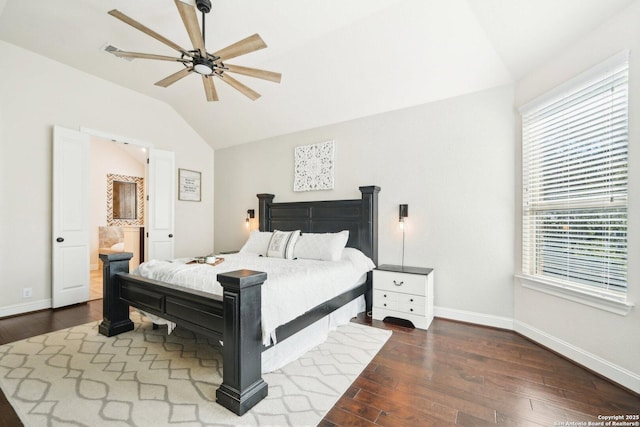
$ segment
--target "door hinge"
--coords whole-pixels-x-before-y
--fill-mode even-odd
[[[149,158],[147,158],[146,161],[147,164],[149,164]]]

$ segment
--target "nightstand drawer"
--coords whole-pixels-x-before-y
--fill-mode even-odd
[[[378,307],[410,314],[423,315],[425,314],[426,298],[424,297],[408,294],[399,293],[382,290],[374,290],[374,307]]]
[[[426,276],[413,274],[407,274],[394,272],[374,270],[373,274],[375,286],[375,289],[417,295],[426,296]]]

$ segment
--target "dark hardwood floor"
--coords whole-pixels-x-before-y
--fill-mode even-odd
[[[513,332],[435,318],[428,331],[393,325],[360,317],[359,322],[393,330],[393,336],[322,421],[321,426],[408,426],[453,425],[476,426],[494,425],[517,426],[557,426],[601,421],[597,415],[620,415],[640,413],[640,397],[603,379]]]
[[[585,425],[589,422],[598,422],[598,415],[640,414],[640,397],[603,379],[512,332],[439,319],[435,319],[428,331],[371,320],[362,316],[355,321],[392,330],[393,336],[321,422],[319,426],[411,426],[450,425],[483,426],[487,425],[532,426]],[[0,320],[0,345],[10,342],[102,318],[102,299],[58,310],[49,310]],[[20,422],[4,395],[0,392],[0,427],[19,426]]]

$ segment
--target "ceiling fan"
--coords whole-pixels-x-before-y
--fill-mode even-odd
[[[207,101],[218,101],[218,96],[212,77],[217,77],[253,100],[258,99],[261,95],[232,77],[227,73],[235,73],[279,83],[282,74],[264,70],[227,64],[224,61],[268,47],[259,35],[255,34],[211,54],[206,51],[204,42],[205,36],[205,14],[211,10],[211,0],[196,0],[196,6],[202,13],[202,34],[200,30],[195,9],[192,5],[187,4],[180,0],[174,0],[193,46],[193,50],[188,50],[173,42],[119,11],[114,9],[107,13],[116,18],[178,51],[181,55],[179,58],[168,56],[135,52],[127,52],[118,49],[110,52],[119,57],[148,59],[181,62],[185,68],[155,83],[156,86],[167,87],[188,75],[194,73],[201,75],[203,83]]]

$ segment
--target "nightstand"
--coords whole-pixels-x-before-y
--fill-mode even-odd
[[[411,321],[416,328],[427,330],[433,318],[433,269],[393,265],[382,265],[373,270],[373,303],[372,318],[378,320],[382,320],[386,317],[393,317]]]

